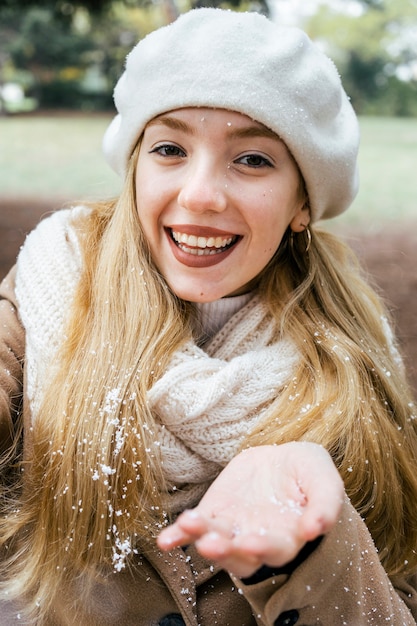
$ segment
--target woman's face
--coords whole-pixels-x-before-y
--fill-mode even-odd
[[[222,297],[242,294],[254,287],[256,278],[274,255],[288,226],[299,232],[309,223],[309,214],[300,191],[300,178],[296,164],[282,141],[264,126],[239,113],[207,108],[187,108],[172,111],[153,119],[145,129],[139,153],[136,175],[136,188],[138,213],[154,262],[174,293],[182,299],[194,302],[210,302]]]

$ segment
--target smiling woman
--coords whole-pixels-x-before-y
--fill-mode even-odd
[[[295,232],[303,232],[310,220],[308,205],[298,168],[283,142],[262,125],[239,113],[218,109],[194,109],[184,108],[156,118],[145,129],[138,155],[136,180],[138,215],[154,261],[173,292],[182,299],[193,302],[207,302],[248,292],[258,275],[273,257],[288,227]]]
[[[117,114],[105,133],[104,150],[108,162],[122,177],[123,189],[117,199],[61,211],[44,220],[27,238],[16,264],[0,287],[0,473],[0,609],[8,624],[115,626],[119,624],[279,626],[285,624],[415,625],[417,616],[417,419],[386,309],[362,277],[354,256],[336,237],[317,228],[317,221],[344,213],[357,192],[358,123],[334,66],[299,29],[280,28],[258,14],[202,9],[185,14],[168,27],[155,31],[133,49],[114,92]]]

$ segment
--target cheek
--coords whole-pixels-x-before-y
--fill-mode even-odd
[[[142,231],[150,247],[154,252],[159,243],[158,222],[156,218],[143,207],[138,207],[138,215],[139,221],[141,225]]]
[[[287,208],[280,210],[280,204],[276,201],[272,206],[269,202],[268,205],[251,212],[251,229],[252,233],[258,242],[263,242],[265,247],[269,249],[277,247],[291,220],[290,213]]]
[[[144,230],[151,229],[157,220],[158,216],[158,196],[156,193],[155,187],[146,182],[142,177],[137,177],[136,182],[136,202],[139,220],[141,223]]]
[[[136,188],[136,196],[138,204],[148,197],[150,188],[150,185],[146,183],[149,179],[145,174],[142,167],[139,174],[137,171],[135,182]]]
[[[266,223],[264,228],[258,230],[256,240],[256,245],[254,246],[252,251],[256,262],[256,256],[259,256],[259,261],[266,264],[270,261],[277,251],[281,243],[288,226],[287,221],[285,220],[278,220],[274,219]]]
[[[158,176],[152,167],[143,167],[140,174],[136,175],[136,194],[137,206],[144,207],[145,214],[155,216],[160,214],[164,211],[175,196],[175,191],[172,182],[165,177]]]

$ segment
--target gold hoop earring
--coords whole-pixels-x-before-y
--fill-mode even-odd
[[[306,233],[307,237],[307,244],[304,252],[305,252],[306,255],[309,251],[311,246],[312,241],[312,237],[311,232],[308,226],[305,226],[305,228],[302,232]],[[294,231],[291,230],[289,241],[290,247],[293,254],[294,254]]]
[[[311,232],[308,226],[306,226],[305,231],[307,235],[307,244],[305,249],[305,253],[307,254],[311,246],[312,240]]]

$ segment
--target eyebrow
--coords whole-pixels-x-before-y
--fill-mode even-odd
[[[232,139],[234,138],[239,139],[259,137],[266,137],[281,141],[279,136],[275,132],[264,126],[253,125],[249,125],[244,127],[232,129],[230,130],[229,135]],[[171,129],[180,131],[192,135],[194,134],[194,130],[192,126],[183,121],[171,116],[164,115],[153,119],[148,123],[148,127],[158,125],[163,125]]]
[[[158,125],[163,125],[171,129],[181,131],[189,134],[193,134],[193,130],[191,126],[190,126],[185,122],[176,118],[169,116],[159,116],[153,119],[149,123],[148,121],[147,127]]]
[[[250,126],[239,128],[232,130],[230,134],[232,138],[243,138],[260,137],[264,137],[271,138],[276,140],[280,140],[280,138],[275,132],[264,126],[251,125],[253,126]]]

